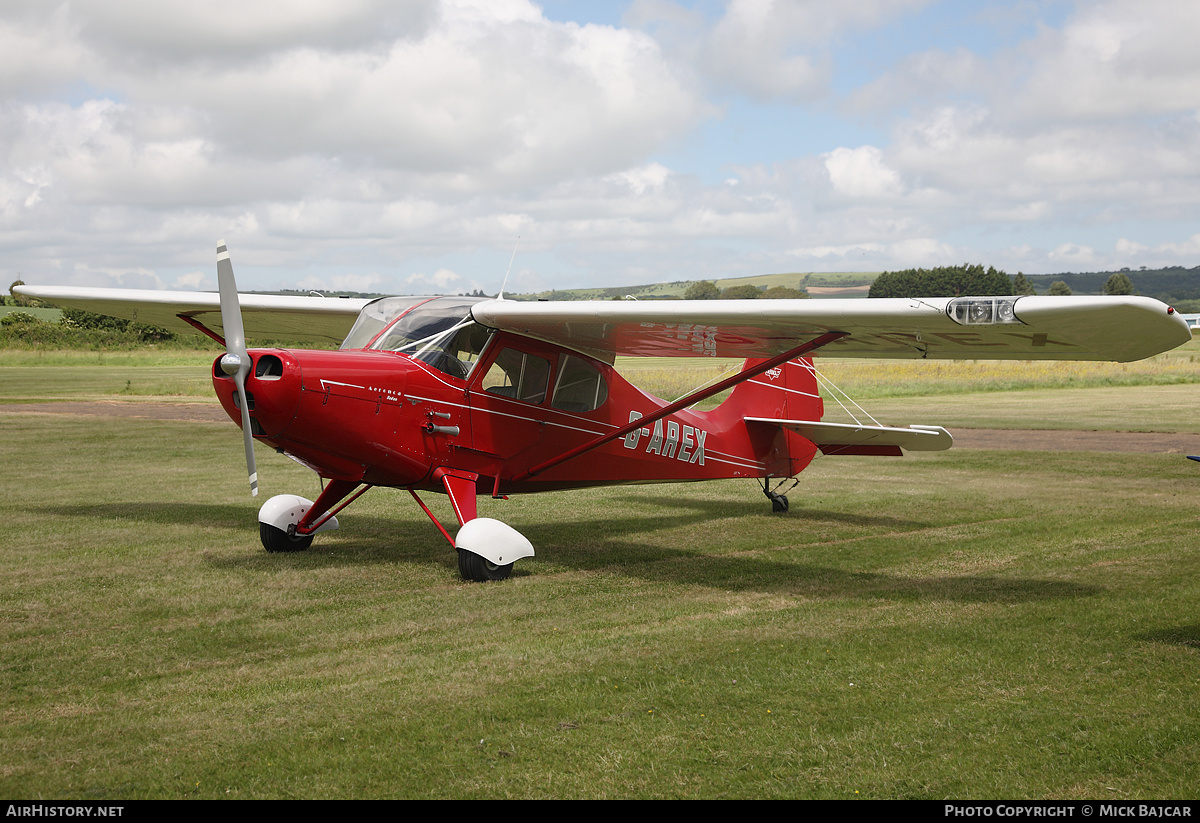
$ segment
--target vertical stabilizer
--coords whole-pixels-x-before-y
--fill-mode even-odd
[[[718,425],[745,427],[754,452],[765,462],[769,476],[786,477],[797,475],[811,461],[817,450],[814,444],[796,432],[778,427],[748,425],[745,418],[764,418],[782,420],[806,420],[819,421],[823,415],[823,402],[819,394],[816,378],[809,358],[798,358],[740,383],[723,404],[710,414],[719,421]],[[763,361],[750,359],[742,366],[744,371]]]
[[[778,419],[808,420],[819,421],[823,415],[823,404],[810,358],[799,358],[767,371],[738,385],[719,410],[735,412],[741,417],[766,417]],[[747,360],[743,367],[743,371],[752,367],[762,360]]]

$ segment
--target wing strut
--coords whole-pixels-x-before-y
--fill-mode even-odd
[[[556,457],[528,469],[512,478],[513,483],[523,482],[551,468],[624,436],[635,429],[649,425],[677,411],[787,362],[849,335],[849,332],[835,331],[826,333],[784,353],[762,362],[747,370],[689,394],[649,415],[632,421],[614,431],[567,451]]]
[[[190,316],[180,313],[175,316],[182,321],[187,323],[222,346],[227,346],[226,342],[224,338],[208,328],[200,322]]]

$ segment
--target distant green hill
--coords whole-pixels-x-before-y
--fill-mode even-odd
[[[1190,269],[1178,266],[1158,269],[1143,269],[1133,270],[1126,268],[1120,271],[1129,277],[1135,287],[1135,293],[1156,298],[1172,304],[1182,304],[1186,301],[1200,301],[1200,266]],[[1104,284],[1115,271],[1104,272],[1025,275],[1039,294],[1045,294],[1052,282],[1061,281],[1069,286],[1074,294],[1102,294]]]
[[[733,286],[752,285],[764,290],[776,286],[805,289],[814,297],[827,297],[866,296],[867,290],[879,272],[800,273],[800,272],[717,279],[712,281],[722,290]],[[697,280],[683,280],[654,284],[601,288],[551,290],[534,294],[511,295],[512,299],[529,300],[593,300],[616,299],[629,296],[639,299],[681,299],[687,290]]]
[[[776,286],[806,289],[813,298],[866,297],[869,287],[880,272],[801,273],[794,272],[713,280],[719,289],[748,284],[764,289]],[[1136,293],[1157,298],[1186,311],[1200,311],[1200,265],[1194,268],[1172,267],[1158,269],[1122,270],[1133,282]],[[631,296],[638,299],[679,299],[696,280],[683,280],[663,283],[603,288],[551,290],[535,294],[511,295],[514,300],[606,300]],[[1085,273],[1025,274],[1039,294],[1046,294],[1053,282],[1062,280],[1076,295],[1101,294],[1106,281],[1115,271]]]

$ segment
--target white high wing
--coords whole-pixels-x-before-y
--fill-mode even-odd
[[[1176,347],[1191,339],[1190,329],[1178,314],[1158,300],[1136,296],[1072,297],[1026,296],[890,299],[535,302],[496,300],[480,302],[471,309],[476,323],[541,339],[611,362],[615,356],[772,357],[829,331],[846,332],[846,336],[813,352],[814,357],[1001,360],[1102,360],[1124,362],[1142,359]],[[82,309],[159,326],[181,333],[200,333],[185,317],[223,335],[217,293],[35,286],[18,286],[16,292],[61,306]],[[341,342],[367,300],[356,299],[242,294],[240,300],[246,337],[287,339],[308,342]]]

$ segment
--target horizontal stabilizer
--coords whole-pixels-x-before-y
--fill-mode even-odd
[[[953,443],[953,438],[944,427],[915,425],[904,428],[761,418],[746,418],[747,423],[777,426],[799,434],[817,445],[825,454],[887,454],[896,452],[887,450],[897,448],[909,451],[935,451],[949,449]]]

